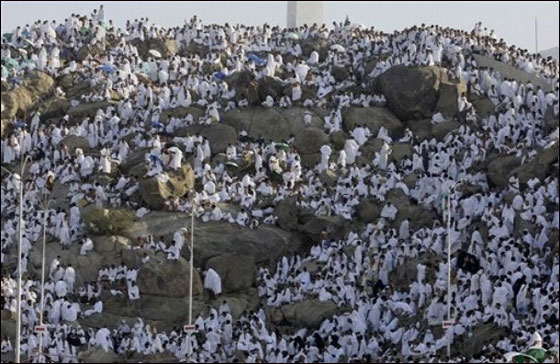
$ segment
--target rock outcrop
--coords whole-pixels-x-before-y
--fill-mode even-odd
[[[295,325],[308,328],[317,328],[324,319],[332,317],[338,310],[337,305],[330,301],[323,302],[317,299],[308,299],[303,301],[282,306],[272,316],[276,324],[287,323],[291,325]]]
[[[349,133],[355,128],[361,125],[365,125],[369,128],[373,135],[377,135],[379,129],[383,126],[388,132],[391,137],[395,137],[401,134],[404,129],[402,122],[387,108],[377,107],[370,107],[366,108],[358,107],[350,107],[343,110],[343,126],[345,131]]]
[[[398,117],[402,120],[416,120],[431,117],[433,113],[440,112],[449,116],[454,116],[458,113],[457,104],[457,99],[466,89],[466,84],[462,81],[455,81],[449,80],[445,69],[433,66],[407,66],[399,65],[391,68],[379,76],[377,84],[379,89],[386,98],[388,108]]]
[[[196,218],[194,236],[195,266],[203,267],[209,259],[216,256],[232,254],[250,256],[254,257],[256,265],[273,265],[280,257],[301,251],[303,244],[297,235],[270,225],[264,225],[254,229],[243,229],[226,222],[214,222],[202,223]],[[156,236],[166,236],[171,239],[172,235],[181,228],[185,227],[190,228],[191,219],[189,214],[158,212],[154,211],[139,219],[122,234],[134,240],[137,236],[145,236],[149,234]],[[188,249],[182,249],[183,257],[188,258]]]
[[[25,77],[21,86],[10,91],[4,92],[2,94],[2,105],[4,109],[1,116],[3,120],[6,119],[11,120],[17,115],[21,118],[54,89],[55,82],[53,78],[45,72],[39,71],[32,71],[29,75]]]
[[[172,170],[166,171],[169,178],[167,182],[162,182],[162,180],[155,177],[141,179],[139,182],[139,190],[143,200],[151,209],[158,210],[163,209],[167,200],[171,198],[179,198],[185,196],[194,186],[194,172],[192,168],[189,164],[186,164],[176,171]]]
[[[243,255],[229,254],[227,255],[222,255],[211,258],[206,262],[205,267],[206,269],[213,268],[220,276],[222,280],[222,288],[224,292],[232,292],[244,290],[254,285],[256,276],[256,272],[255,257],[248,255]]]
[[[219,153],[224,153],[230,144],[236,145],[237,141],[237,133],[234,127],[220,123],[214,123],[210,125],[194,125],[181,129],[174,133],[178,136],[194,135],[199,134],[208,140],[210,144],[210,148],[213,156]]]

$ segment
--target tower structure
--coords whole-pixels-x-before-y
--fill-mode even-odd
[[[289,28],[298,27],[302,25],[306,24],[310,27],[313,23],[317,23],[319,25],[323,23],[323,1],[288,1],[287,18],[287,27]]]

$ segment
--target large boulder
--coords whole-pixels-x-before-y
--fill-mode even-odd
[[[78,356],[80,362],[87,363],[113,363],[120,362],[122,359],[118,354],[111,350],[107,351],[104,350],[100,347],[95,346],[90,348],[85,351],[79,353]]]
[[[164,254],[156,254],[150,253],[150,259],[145,263],[142,262],[142,256],[128,250],[123,256],[123,261],[127,267],[139,269],[137,277],[137,282],[139,289],[141,295],[145,294],[166,297],[185,297],[189,295],[190,274],[190,270],[188,261],[181,257],[176,260],[168,260]],[[202,283],[198,271],[193,270],[193,295],[202,296]]]
[[[163,123],[167,123],[171,117],[180,118],[186,118],[189,114],[193,116],[193,120],[197,120],[205,114],[204,110],[197,107],[191,106],[189,107],[178,107],[164,110],[160,115],[160,119]]]
[[[167,171],[168,178],[167,182],[163,182],[156,176],[140,180],[139,185],[139,190],[143,200],[151,209],[158,210],[164,208],[166,201],[171,198],[179,198],[185,196],[194,186],[194,172],[192,168],[189,164],[184,164],[181,168],[176,171],[172,170]]]
[[[100,102],[84,103],[68,109],[68,113],[71,122],[77,123],[81,123],[85,117],[94,118],[99,109],[103,109],[103,111],[110,106],[114,106],[114,103],[105,101]]]
[[[382,207],[377,203],[369,199],[365,198],[360,201],[357,208],[357,212],[359,220],[365,223],[375,222],[380,216],[381,211]]]
[[[242,229],[232,224],[225,222],[215,222],[201,223],[197,218],[195,222],[194,241],[194,250],[195,266],[200,267],[205,265],[208,259],[216,256],[232,254],[253,256],[257,264],[274,265],[280,257],[300,251],[303,247],[301,240],[294,234],[274,226],[262,225],[255,229]],[[176,231],[184,227],[190,228],[191,220],[189,214],[160,212],[154,211],[141,218],[123,234],[132,239],[150,234],[157,236],[167,236],[171,238]],[[189,254],[188,249],[183,249],[182,253],[187,259]]]
[[[50,263],[58,256],[61,257],[60,261],[64,266],[71,264],[76,273],[76,286],[88,281],[95,281],[98,277],[99,270],[103,265],[120,264],[120,253],[118,256],[114,251],[110,252],[108,251],[100,253],[96,250],[90,252],[85,257],[79,254],[80,247],[76,244],[72,245],[69,249],[65,249],[59,242],[53,242],[47,241],[45,253],[45,260],[47,263],[47,271]],[[42,267],[42,259],[43,253],[42,248],[42,244],[34,244],[29,254],[29,263],[28,267],[31,271],[35,272],[36,276],[40,276]],[[91,237],[94,242],[94,250],[98,240],[98,237]]]
[[[39,110],[41,113],[41,118],[40,116],[41,121],[45,121],[50,119],[64,116],[70,108],[70,102],[67,98],[63,97],[53,97],[40,104]]]
[[[306,128],[304,124],[304,113],[309,112],[313,115],[310,127],[322,129],[324,124],[323,119],[326,111],[319,109],[307,109],[299,107],[295,107],[287,109],[257,107],[243,110],[236,109],[221,114],[222,122],[235,128],[237,132],[246,131],[251,139],[263,139],[278,142],[286,141],[291,135],[296,136]]]
[[[404,158],[412,159],[413,154],[413,150],[412,145],[408,143],[403,143],[397,142],[393,144],[391,156],[396,165],[399,165]]]
[[[111,208],[111,209],[98,208],[94,205],[88,205],[82,209],[81,216],[88,230],[92,233],[100,235],[117,235],[125,229],[130,227],[134,222],[136,216],[134,211],[120,208],[115,209]]]
[[[82,61],[89,57],[90,55],[94,57],[101,54],[106,51],[106,46],[107,46],[106,42],[98,42],[94,44],[85,44],[79,48],[76,54],[76,60],[78,61]]]
[[[521,163],[521,158],[513,155],[507,156],[499,156],[488,163],[487,169],[488,173],[489,180],[495,185],[502,188],[508,186],[509,177],[509,173],[516,169]]]
[[[473,58],[475,59],[478,66],[481,67],[492,68],[495,72],[499,72],[502,78],[506,78],[515,79],[519,83],[530,83],[534,86],[538,86],[545,91],[552,91],[553,87],[551,84],[547,83],[545,79],[537,76],[535,73],[529,73],[511,64],[501,62],[489,57],[483,56],[479,54],[473,54]]]
[[[325,301],[323,302],[317,299],[308,299],[303,301],[282,306],[279,309],[282,315],[282,320],[276,324],[278,324],[283,321],[287,321],[291,325],[299,327],[314,328],[318,328],[324,319],[330,318],[339,310],[336,304],[330,301]]]
[[[192,125],[177,131],[175,135],[179,136],[194,135],[198,134],[198,133],[209,141],[212,155],[225,152],[229,144],[237,144],[237,133],[234,127],[220,123],[214,123],[209,125]]]
[[[512,171],[502,171],[508,173],[508,180],[513,174],[517,174],[520,182],[525,186],[527,181],[533,178],[538,178],[542,181],[551,174],[550,169],[553,164],[558,161],[559,145],[557,141],[553,146],[540,152],[533,158],[529,161],[520,165]]]
[[[32,71],[29,75],[25,77],[21,86],[10,91],[2,93],[1,102],[4,110],[2,112],[1,118],[10,120],[14,118],[16,114],[22,117],[35,106],[40,101],[54,89],[55,83],[54,79],[46,73],[41,71]]]
[[[275,209],[275,214],[277,217],[277,222],[278,226],[285,230],[292,231],[297,229],[298,225],[298,211],[296,203],[294,197],[290,197],[280,201],[277,205]]]
[[[119,170],[121,173],[126,174],[137,179],[141,179],[149,171],[147,162],[146,161],[146,154],[150,150],[146,149],[135,148],[133,152],[132,150],[127,157],[119,166]]]
[[[265,76],[259,80],[258,85],[258,92],[261,100],[265,100],[267,96],[271,96],[275,99],[278,99],[283,96],[285,86],[281,80],[275,77]]]
[[[390,136],[394,137],[399,135],[404,129],[402,122],[389,110],[387,108],[379,107],[370,107],[366,108],[358,107],[350,107],[343,110],[343,129],[349,133],[355,128],[361,125],[367,126],[371,131],[373,135],[377,135],[379,129],[383,126],[388,132]]]
[[[437,67],[429,67],[419,66],[409,67],[400,65],[391,68],[379,76],[379,86],[387,101],[387,105],[391,111],[401,119],[406,120],[429,118],[435,109],[438,102],[441,82],[447,82],[447,75],[444,69]]]
[[[165,41],[160,39],[152,38],[143,41],[139,39],[135,39],[129,42],[137,48],[139,56],[144,60],[150,57],[152,57],[149,53],[150,50],[155,50],[161,53],[162,57],[167,57],[172,56],[176,54],[178,49],[175,41],[169,40]]]
[[[559,115],[554,113],[554,107],[550,106],[549,106],[546,111],[544,115],[544,126],[546,133],[550,133],[559,127]]]
[[[233,292],[243,290],[249,288],[255,283],[256,271],[255,258],[250,255],[221,255],[209,259],[205,265],[205,269],[212,268],[218,273],[222,281],[222,287],[224,292]]]
[[[328,52],[328,40],[320,37],[309,37],[301,41],[300,45],[302,50],[302,55],[308,58],[313,51],[317,51],[319,55],[319,60],[323,62],[326,57]]]
[[[439,98],[434,112],[439,112],[447,116],[455,116],[459,112],[458,107],[458,99],[462,94],[467,92],[467,87],[464,81],[460,80],[462,81],[456,82],[450,82],[442,81],[439,88]]]
[[[332,237],[338,239],[342,238],[344,234],[344,230],[345,222],[343,218],[339,216],[315,216],[304,224],[301,230],[304,233],[311,239],[316,242],[320,242],[324,237],[322,233],[326,232],[327,236]]]
[[[75,135],[71,135],[66,137],[62,140],[62,144],[66,145],[70,153],[74,155],[76,148],[78,148],[82,149],[84,153],[88,152],[90,148],[88,140],[82,137],[80,137]]]
[[[321,147],[329,142],[329,138],[325,132],[321,129],[315,128],[306,128],[296,135],[294,145],[298,152],[302,154],[311,154],[320,152]]]
[[[480,96],[474,93],[469,93],[467,99],[473,106],[480,117],[485,118],[489,116],[493,113],[495,109],[495,105],[488,98]]]

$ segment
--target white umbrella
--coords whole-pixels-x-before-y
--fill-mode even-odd
[[[286,34],[286,38],[288,39],[292,39],[297,40],[299,39],[299,35],[298,34],[293,32],[290,32]]]
[[[147,52],[154,57],[157,58],[161,58],[162,56],[160,52],[156,50],[152,49]]]
[[[345,52],[345,48],[338,44],[335,44],[330,47],[331,50],[334,50],[338,52]]]
[[[176,153],[182,153],[182,152],[179,148],[175,147],[171,147],[167,149],[169,152]]]

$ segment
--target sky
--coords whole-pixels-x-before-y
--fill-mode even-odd
[[[538,42],[540,51],[559,45],[559,1],[491,2],[486,1],[460,2],[449,1],[445,2],[426,1],[422,2],[382,2],[324,1],[324,22],[330,25],[334,21],[344,21],[347,14],[353,23],[360,23],[386,32],[390,32],[414,25],[424,24],[437,24],[470,31],[476,22],[482,21],[483,26],[494,29],[498,38],[504,38],[507,43],[535,51],[535,17],[538,23]],[[225,23],[255,25],[266,23],[273,25],[286,26],[287,1],[269,2],[259,1],[253,2],[243,1],[235,2],[207,1],[201,2],[143,1],[127,2],[105,1],[1,1],[1,33],[11,32],[16,26],[34,22],[39,19],[61,21],[72,13],[88,14],[101,3],[105,5],[107,19],[111,19],[119,26],[123,26],[128,20],[147,16],[157,24],[165,27],[182,25],[185,20],[196,14],[206,23]]]

